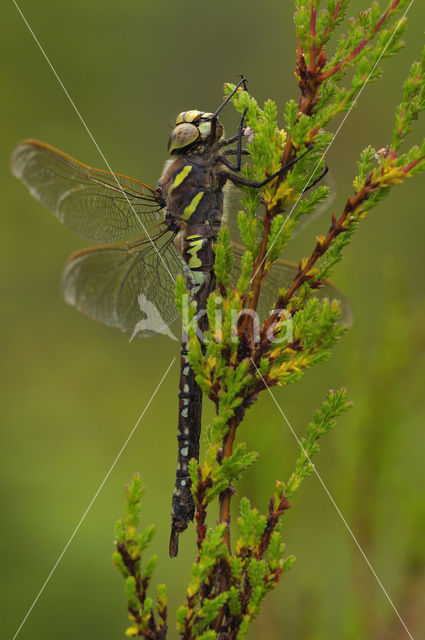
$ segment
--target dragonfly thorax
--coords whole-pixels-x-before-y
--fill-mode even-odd
[[[214,114],[195,110],[181,112],[176,118],[174,127],[169,139],[168,146],[169,153],[174,155],[192,153],[202,153],[202,149],[208,145],[211,135],[211,122]],[[224,128],[217,119],[215,140],[219,140],[224,134]]]
[[[192,225],[206,224],[210,225],[213,237],[217,235],[222,215],[223,205],[223,198],[222,189],[225,181],[220,172],[220,163],[212,152],[201,154],[194,154],[180,155],[166,163],[163,173],[158,183],[157,189],[165,205],[165,221],[169,229],[175,232],[184,229],[189,233]]]

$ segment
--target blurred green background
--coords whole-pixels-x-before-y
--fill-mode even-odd
[[[126,335],[89,321],[62,302],[59,277],[67,255],[84,244],[46,212],[10,174],[8,159],[15,142],[28,136],[44,140],[93,166],[105,166],[12,2],[3,4],[0,42],[2,94],[0,103],[2,220],[1,283],[2,508],[2,638],[13,635],[179,346],[164,337],[129,343]],[[356,406],[323,443],[316,465],[375,569],[416,639],[425,634],[424,531],[424,343],[424,181],[418,176],[393,192],[364,222],[333,279],[352,301],[356,322],[327,364],[309,372],[301,383],[275,394],[299,436],[328,389],[345,385]],[[177,112],[189,108],[212,110],[221,102],[223,81],[233,81],[242,70],[249,80],[249,90],[261,101],[272,96],[282,108],[287,99],[298,96],[293,71],[295,44],[291,3],[277,0],[195,3],[76,0],[71,3],[22,0],[21,8],[113,169],[155,185],[165,158],[170,127]],[[160,556],[156,580],[169,584],[170,638],[174,638],[174,610],[182,601],[193,555],[193,529],[182,537],[179,559],[168,559],[169,514],[176,456],[176,419],[178,366],[174,365],[19,635],[24,640],[122,638],[126,622],[122,582],[111,561],[114,520],[123,512],[123,485],[139,470],[148,489],[144,501],[144,522],[158,525],[153,550]],[[250,638],[320,639],[325,638],[408,638],[317,479],[311,477],[301,489],[283,523],[288,552],[298,556],[298,562],[266,604]],[[405,50],[385,65],[384,79],[366,89],[327,156],[339,194],[331,210],[339,211],[350,192],[360,150],[369,143],[380,149],[389,142],[394,110],[407,69],[422,47],[425,5],[418,0],[411,9]],[[296,443],[269,396],[264,393],[240,429],[239,437],[260,452],[260,462],[247,474],[238,490],[264,511],[275,479],[287,479],[297,451]],[[296,239],[286,255],[297,260],[311,248],[315,234],[328,228],[325,214]],[[230,108],[222,119],[230,132],[237,118]],[[424,122],[417,124],[411,143],[423,140]],[[352,1],[352,14],[369,5],[364,1]]]

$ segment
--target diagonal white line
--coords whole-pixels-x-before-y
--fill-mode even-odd
[[[275,404],[291,431],[302,451],[312,468],[322,486],[335,509],[365,561],[391,606],[408,635],[411,640],[415,640],[406,625],[404,621],[369,560],[360,544],[341,511],[330,492],[321,476],[305,450],[302,446],[301,442],[289,421],[276,399],[267,383],[264,379],[252,358],[251,361],[263,383],[267,389]]]
[[[58,74],[52,64],[34,32],[28,22],[16,1],[17,0],[12,0],[12,1],[29,31],[65,94],[73,108],[88,134],[108,169],[113,176],[117,184],[118,188],[123,194],[147,237],[153,246],[165,268],[173,282],[176,282],[161,254],[149,234],[140,217],[135,210],[127,195],[123,189],[111,167],[89,128]]]
[[[106,482],[127,445],[145,414],[151,403],[158,391],[175,361],[176,358],[174,357],[151,396],[140,416],[127,437],[119,452],[115,458],[108,471],[95,493],[74,530],[45,580],[14,635],[12,640],[15,640],[37,602],[45,589],[51,578],[82,524],[94,503],[96,499]]]
[[[354,100],[337,129],[332,139],[329,144],[325,149],[320,159],[309,176],[299,196],[289,212],[277,234],[267,251],[266,254],[253,275],[250,282],[252,283],[260,268],[264,263],[268,255],[281,232],[285,227],[289,219],[296,208],[306,189],[310,181],[315,175],[320,165],[323,161],[329,150],[357,102],[364,90],[369,80],[386,51],[391,42],[399,29],[402,22],[413,4],[415,0],[411,0],[403,15],[398,22],[394,31],[391,35],[377,60],[366,79],[359,90]]]

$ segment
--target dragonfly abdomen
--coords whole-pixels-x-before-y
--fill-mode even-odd
[[[172,500],[172,530],[170,542],[170,556],[177,556],[178,544],[178,535],[187,528],[189,521],[193,519],[194,509],[188,465],[191,458],[199,459],[199,444],[201,425],[202,401],[202,391],[196,382],[194,373],[188,359],[188,336],[183,329],[181,356],[181,367],[179,389],[178,444],[178,458],[175,487]],[[194,300],[197,304],[197,329],[203,332],[207,327],[207,320],[205,312],[207,298],[215,288],[213,245],[216,239],[209,224],[189,226],[182,232],[181,245],[182,254],[187,266],[185,270],[186,282],[189,293],[188,304]]]
[[[209,166],[208,160],[203,156],[182,156],[167,166],[159,183],[159,188],[166,201],[166,219],[171,228],[180,230],[175,239],[175,244],[181,254],[186,266],[185,272],[186,284],[189,291],[189,302],[196,301],[199,319],[198,327],[202,332],[207,326],[205,311],[207,297],[215,288],[213,247],[216,241],[222,213],[222,194]],[[178,443],[178,457],[175,486],[172,501],[172,529],[170,541],[170,556],[176,556],[178,549],[178,535],[187,528],[189,522],[195,516],[188,465],[191,458],[199,459],[199,444],[201,424],[202,395],[187,357],[188,349],[188,338],[183,334],[181,353],[181,366],[179,390]]]

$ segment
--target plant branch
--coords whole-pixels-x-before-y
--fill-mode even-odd
[[[381,29],[387,20],[391,13],[393,13],[402,0],[393,0],[389,7],[382,15],[369,36],[365,38],[352,50],[348,56],[347,56],[331,69],[321,74],[320,79],[322,82],[328,79],[353,62]]]
[[[224,537],[224,541],[229,552],[231,554],[230,535],[230,510],[231,498],[234,492],[232,486],[230,485],[225,491],[220,494],[219,501],[220,506],[219,513],[219,523],[224,524],[226,527]],[[235,418],[233,418],[229,426],[229,430],[224,440],[223,455],[223,459],[228,458],[232,455],[233,446],[237,427],[237,423]]]

